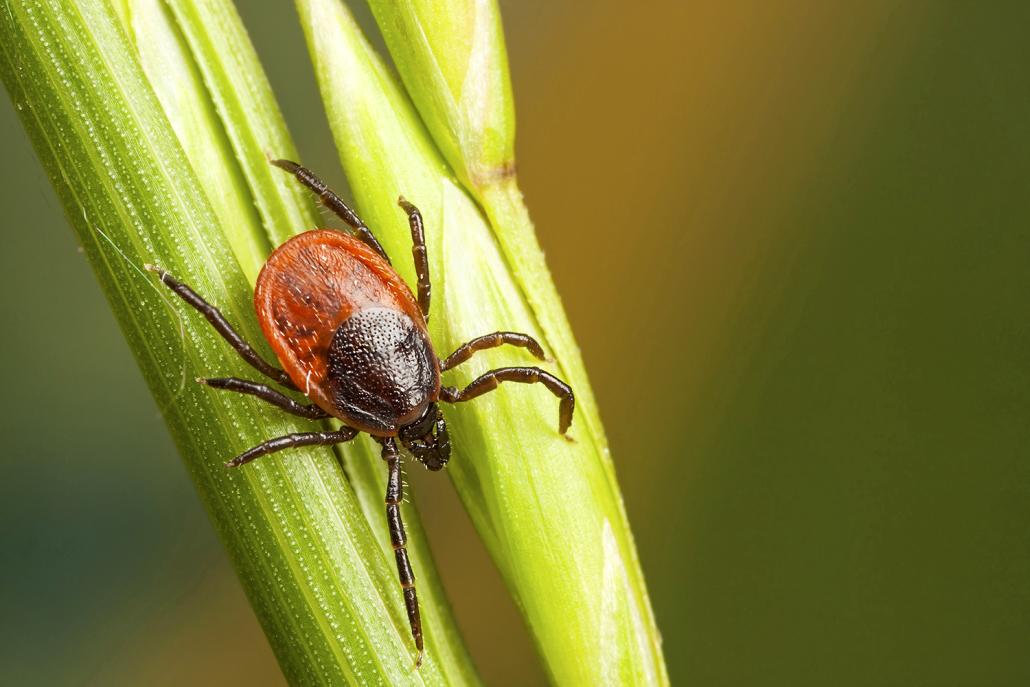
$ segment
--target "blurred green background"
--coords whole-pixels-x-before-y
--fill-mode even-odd
[[[1030,685],[1030,363],[1030,3],[625,2],[503,2],[519,116],[519,176],[596,387],[675,684],[687,685]],[[9,104],[0,107],[2,237],[0,277],[5,394],[0,403],[0,685],[281,685],[282,679],[97,286]],[[484,678],[496,686],[541,682],[525,631],[445,478],[412,474],[450,595]],[[306,162],[342,188],[343,182],[290,3],[245,3],[241,8]]]

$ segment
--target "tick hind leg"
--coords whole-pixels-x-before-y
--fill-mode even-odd
[[[573,391],[565,382],[545,371],[534,367],[507,367],[487,372],[474,380],[462,390],[452,387],[441,387],[441,399],[451,403],[468,401],[495,389],[503,382],[540,383],[560,399],[559,412],[559,432],[566,436],[572,421],[575,404]]]
[[[217,308],[207,302],[187,285],[177,280],[166,271],[153,265],[145,265],[146,269],[156,273],[164,284],[190,306],[200,312],[215,329],[247,363],[266,376],[287,388],[296,390],[295,386],[284,371],[277,368],[266,361],[237,333]]]
[[[294,433],[268,440],[252,448],[226,463],[226,467],[238,467],[265,455],[290,448],[309,446],[329,446],[349,441],[357,435],[358,431],[348,427],[343,427],[337,431]]]
[[[214,388],[255,396],[289,413],[312,420],[323,419],[330,417],[328,413],[318,406],[313,404],[301,404],[266,385],[233,377],[227,378],[201,378],[196,381]]]
[[[352,209],[320,179],[311,171],[295,162],[282,159],[271,160],[271,164],[291,173],[299,182],[318,196],[321,203],[351,227],[362,241],[370,247],[385,260],[390,264],[390,259],[381,245],[371,231]]]
[[[387,518],[392,545],[395,555],[400,584],[403,591],[405,605],[412,636],[417,650],[416,668],[420,667],[423,661],[424,647],[422,630],[414,576],[406,550],[406,536],[401,516],[400,504],[403,499],[403,489],[400,471],[400,456],[394,438],[377,439],[382,445],[382,459],[387,462],[388,476],[385,501]]]

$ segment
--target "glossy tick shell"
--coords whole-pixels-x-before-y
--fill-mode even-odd
[[[400,428],[419,418],[440,395],[440,367],[429,338],[424,317],[408,286],[388,263],[359,239],[336,231],[314,230],[295,236],[273,252],[259,275],[255,292],[255,308],[265,336],[293,383],[321,408],[356,429],[378,436],[396,436]]]

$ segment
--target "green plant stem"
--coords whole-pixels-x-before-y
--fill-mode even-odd
[[[598,414],[581,359],[507,161],[514,132],[503,47],[493,3],[372,2],[373,9],[419,112],[367,43],[345,7],[337,0],[296,0],[333,134],[359,208],[393,255],[408,248],[408,229],[395,204],[398,193],[420,206],[425,217],[435,301],[430,330],[437,348],[444,353],[477,335],[501,329],[524,331],[539,338],[556,360],[549,367],[573,385],[579,407],[569,443],[555,432],[557,404],[543,389],[505,386],[472,402],[445,409],[456,453],[447,469],[467,509],[525,617],[555,684],[664,684],[667,680],[660,643]],[[447,375],[445,382],[459,387],[493,366],[527,363],[525,352],[509,350],[481,354]],[[500,169],[504,174],[474,173],[485,168]],[[483,22],[475,15],[480,6],[486,7]],[[488,105],[477,109],[478,96]]]
[[[0,16],[0,73],[167,422],[176,443],[288,679],[294,684],[463,684],[475,680],[455,633],[440,631],[437,642],[448,644],[418,672],[412,671],[413,650],[392,564],[372,531],[332,451],[321,449],[295,450],[236,471],[223,468],[223,461],[267,438],[312,428],[253,399],[216,392],[191,382],[197,376],[214,374],[250,377],[254,374],[198,315],[170,296],[142,266],[153,262],[177,275],[211,300],[269,358],[253,316],[250,289],[236,254],[172,123],[175,107],[163,108],[121,23],[128,17],[103,0],[9,2]],[[197,47],[179,52],[193,56],[225,131],[208,143],[222,150],[222,164],[232,167],[231,183],[252,200],[264,199],[242,239],[265,242],[260,223],[286,235],[311,212],[307,200],[261,166],[267,143],[290,150],[276,112],[265,109],[250,118],[246,94],[265,100],[254,56],[239,45],[244,36],[224,3],[174,3],[183,34]],[[243,60],[219,77],[220,43]],[[450,626],[446,608],[429,601],[424,608],[432,623]],[[232,92],[219,86],[240,79],[258,88]],[[205,43],[195,23],[220,33]],[[204,135],[195,122],[186,126],[190,135]]]

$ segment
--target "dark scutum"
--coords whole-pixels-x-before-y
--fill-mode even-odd
[[[384,433],[397,430],[401,420],[432,400],[438,386],[438,376],[433,352],[423,331],[402,311],[380,308],[371,308],[355,313],[337,328],[329,347],[327,379],[332,401],[343,415],[352,417],[363,424],[380,428]]]

